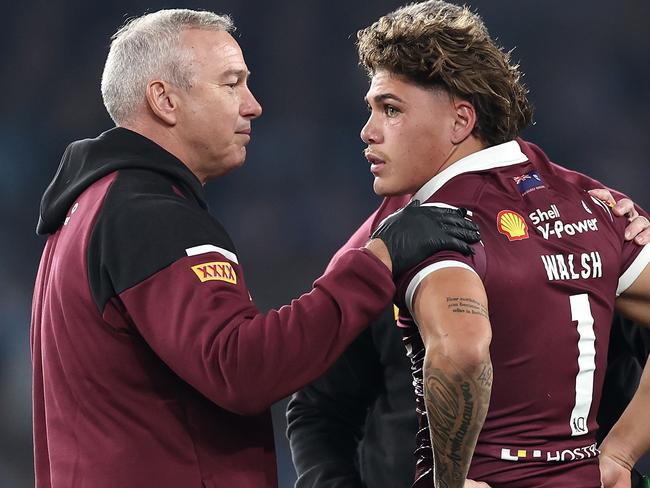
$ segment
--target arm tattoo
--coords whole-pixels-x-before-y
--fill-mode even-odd
[[[483,424],[489,403],[492,378],[492,366],[489,360],[480,366],[477,372],[468,373],[459,368],[447,357],[440,357],[441,361],[435,362],[442,367],[434,367],[431,360],[426,360],[423,372],[425,389],[424,393],[434,456],[434,472],[435,486],[442,488],[462,488],[467,474],[478,436]]]
[[[458,297],[447,297],[446,300],[448,309],[454,313],[464,313],[474,315],[481,315],[489,319],[487,308],[478,301],[470,298]]]
[[[493,371],[491,363],[483,365],[481,372],[478,377],[478,381],[479,381],[481,386],[491,389],[493,376]]]

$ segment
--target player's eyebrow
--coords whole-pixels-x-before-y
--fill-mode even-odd
[[[372,99],[375,103],[379,103],[383,102],[387,100],[393,100],[399,102],[404,103],[404,99],[403,101],[400,97],[391,93],[383,93],[381,94],[375,95]],[[368,102],[368,97],[363,97],[367,104]]]

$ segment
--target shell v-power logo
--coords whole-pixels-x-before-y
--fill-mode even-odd
[[[528,227],[523,217],[517,212],[510,210],[501,210],[497,216],[497,227],[500,233],[504,234],[508,239],[509,241],[513,241],[527,239],[529,238]]]

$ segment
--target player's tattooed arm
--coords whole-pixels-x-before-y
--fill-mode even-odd
[[[481,281],[476,274],[461,268],[449,268],[437,271],[428,276],[419,286],[414,299],[413,310],[426,349],[423,370],[423,387],[434,457],[434,478],[436,487],[453,488],[463,488],[475,446],[487,412],[492,385],[493,374],[489,351],[491,336],[486,294]]]
[[[485,318],[489,318],[487,308],[477,300],[469,297],[450,297],[446,297],[447,308],[453,313],[479,314],[484,316]]]
[[[440,361],[427,358],[423,370],[425,400],[429,425],[434,427],[429,430],[433,449],[436,486],[448,488],[455,487],[463,487],[476,442],[488,408],[492,381],[492,366],[489,360],[482,364],[479,373],[475,370],[466,371],[446,358],[441,356]],[[433,364],[445,364],[447,367],[437,367]]]

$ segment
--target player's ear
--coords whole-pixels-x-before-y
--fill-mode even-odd
[[[458,144],[462,142],[470,135],[471,135],[476,125],[477,119],[477,115],[473,104],[468,101],[454,98],[452,101],[454,113],[454,122],[451,136],[453,144]]]
[[[172,126],[176,124],[177,120],[177,113],[179,100],[175,91],[175,87],[168,83],[162,80],[152,80],[147,85],[145,95],[147,104],[153,115],[165,123]]]

